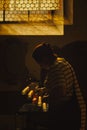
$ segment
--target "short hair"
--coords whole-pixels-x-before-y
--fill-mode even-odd
[[[39,63],[43,61],[44,58],[53,57],[53,50],[49,44],[45,43],[41,44],[40,44],[35,47],[33,53],[32,52],[32,57]]]

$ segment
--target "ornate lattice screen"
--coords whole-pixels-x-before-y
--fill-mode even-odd
[[[30,14],[31,14],[35,15],[40,14],[40,18],[42,14],[43,19],[45,14],[45,16],[50,14],[51,16],[51,9],[52,11],[55,10],[62,10],[61,6],[62,7],[61,3],[62,3],[61,1],[63,0],[0,0],[0,21],[27,21],[31,20],[29,18]],[[49,18],[50,20],[50,17]]]
[[[55,10],[60,8],[60,0],[24,0],[26,1],[22,0],[17,0],[15,3],[14,1],[15,5],[14,3],[14,8],[17,10]]]

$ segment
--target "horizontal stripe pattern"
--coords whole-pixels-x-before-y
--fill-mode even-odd
[[[85,130],[86,126],[86,104],[81,91],[80,88],[75,72],[70,64],[63,58],[57,58],[57,60],[54,65],[51,66],[49,71],[48,73],[48,77],[46,77],[47,79],[47,86],[49,90],[54,92],[55,89],[57,91],[58,89],[59,87],[60,91],[61,92],[62,87],[64,90],[63,96],[69,97],[73,96],[73,92],[74,90],[79,106],[80,106],[81,114],[81,128],[83,128],[83,130]],[[56,100],[55,102],[57,102],[57,99],[56,101],[57,97],[56,99],[57,96],[56,95],[57,93],[60,94],[57,92],[56,93],[55,95],[54,93],[54,99],[52,100]]]

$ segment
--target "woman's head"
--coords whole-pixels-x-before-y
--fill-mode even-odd
[[[33,52],[32,56],[36,61],[38,64],[43,65],[41,64],[49,65],[53,63],[54,62],[54,58],[55,58],[53,50],[50,46],[49,44],[43,43],[45,44],[40,44],[35,47]]]

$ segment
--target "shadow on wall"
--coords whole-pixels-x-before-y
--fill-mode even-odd
[[[75,41],[66,45],[62,48],[62,53],[63,57],[65,57],[72,65],[73,66],[77,76],[80,86],[84,95],[86,99],[87,102],[87,75],[86,77],[87,73],[87,41]]]
[[[27,52],[27,45],[26,45],[16,37],[6,37],[8,38],[4,38],[0,44],[0,60],[2,61],[0,65],[0,81],[6,82],[8,84],[16,84],[22,80],[25,73],[26,68],[25,63],[25,56]]]

